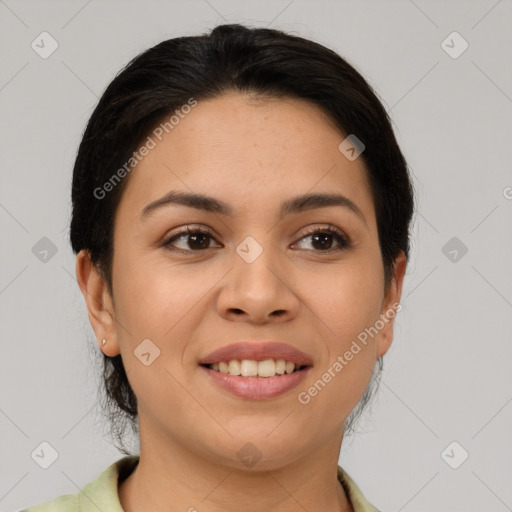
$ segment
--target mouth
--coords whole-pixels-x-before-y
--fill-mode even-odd
[[[253,343],[245,342],[228,345],[213,352],[198,362],[199,366],[203,368],[210,383],[231,394],[245,399],[258,400],[275,398],[291,390],[304,380],[313,364],[311,357],[287,344],[270,341]]]

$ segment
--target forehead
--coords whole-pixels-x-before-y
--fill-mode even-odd
[[[362,157],[350,162],[337,148],[346,137],[325,112],[315,105],[301,99],[283,98],[277,99],[259,98],[239,93],[227,93],[217,98],[200,101],[167,130],[160,129],[160,138],[150,133],[154,146],[132,171],[119,209],[128,206],[139,214],[145,206],[171,190],[214,196],[231,205],[237,215],[265,205],[268,210],[275,201],[277,209],[285,198],[312,192],[339,192],[356,202],[366,216],[372,216],[373,208],[367,174]]]

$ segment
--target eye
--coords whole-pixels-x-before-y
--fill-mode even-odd
[[[312,249],[315,251],[321,253],[329,253],[335,251],[340,251],[350,247],[350,243],[348,239],[340,229],[330,225],[326,228],[312,228],[306,231],[305,236],[302,236],[299,243],[304,241],[311,237],[312,239],[312,244],[316,244],[320,249]],[[337,242],[338,246],[333,248],[331,247],[333,242]]]
[[[170,250],[174,250],[180,252],[198,252],[202,250],[210,249],[210,241],[214,238],[212,232],[206,229],[192,228],[188,225],[187,228],[175,234],[166,240],[162,245]],[[175,242],[185,238],[189,238],[188,243],[187,242],[188,248],[176,247]]]
[[[211,240],[215,240],[213,234],[210,230],[203,228],[192,228],[188,225],[186,229],[174,234],[163,243],[163,246],[171,250],[184,253],[197,252],[203,251],[212,248],[210,245]],[[295,244],[303,242],[309,238],[312,238],[312,244],[316,244],[318,248],[314,248],[313,250],[320,253],[330,253],[334,251],[340,251],[351,246],[348,239],[340,229],[330,225],[326,228],[311,228],[304,233],[299,242]],[[188,241],[178,247],[176,242],[188,238]],[[333,241],[337,243],[337,247],[332,248]]]

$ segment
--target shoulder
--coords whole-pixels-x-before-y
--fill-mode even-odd
[[[355,512],[381,512],[376,507],[369,502],[355,482],[342,467],[338,466],[337,475],[339,481],[343,487],[352,505]]]
[[[68,494],[60,496],[50,501],[41,504],[35,505],[21,511],[19,512],[64,512],[79,511],[79,503],[77,495]]]
[[[19,512],[97,512],[98,509],[104,512],[123,512],[119,501],[118,490],[118,481],[127,477],[135,467],[139,459],[139,455],[130,455],[122,458],[113,463],[106,469],[93,481],[87,484],[76,494],[68,494],[57,497],[50,501],[32,506]]]

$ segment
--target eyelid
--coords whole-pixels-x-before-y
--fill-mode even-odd
[[[337,227],[329,223],[325,226],[321,226],[317,225],[307,227],[305,232],[300,236],[302,237],[319,232],[326,231],[331,231],[341,236],[349,242],[349,238],[344,231]]]
[[[204,231],[209,233],[207,234],[215,235],[212,229],[206,225],[200,224],[190,223],[192,224],[186,224],[178,227],[172,230],[166,236],[167,239],[171,237],[192,231],[192,232],[197,231]]]

